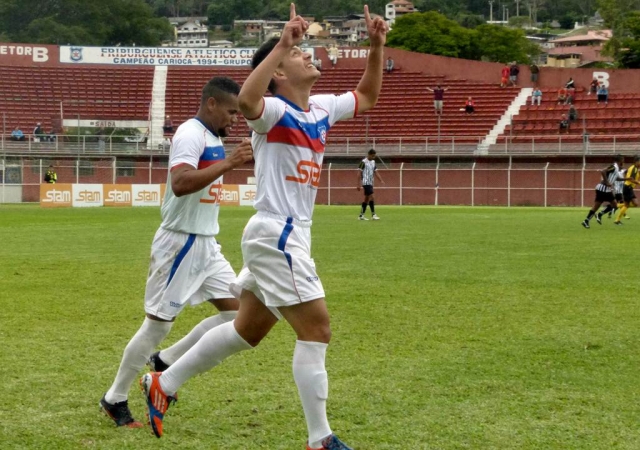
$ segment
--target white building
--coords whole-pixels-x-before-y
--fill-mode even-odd
[[[414,7],[413,3],[407,0],[393,0],[393,2],[386,4],[385,9],[385,17],[389,25],[391,27],[397,18],[403,15],[415,12],[420,12]]]
[[[175,27],[175,45],[178,47],[209,47],[208,28],[206,25],[202,25],[198,20],[190,20]]]

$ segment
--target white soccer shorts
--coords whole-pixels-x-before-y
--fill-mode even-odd
[[[235,282],[231,286],[231,290],[234,295],[239,296],[242,288],[251,291],[280,318],[275,308],[293,305],[325,297],[323,286],[317,274],[314,261],[310,256],[311,238],[310,230],[311,222],[300,221],[263,212],[259,212],[249,220],[242,237],[242,248],[244,267]]]
[[[145,312],[166,320],[174,319],[187,304],[194,306],[210,299],[234,298],[229,289],[230,284],[235,280],[236,276],[230,264],[221,252],[221,248],[214,237],[176,232],[160,228],[155,235],[152,245],[150,267],[145,294]]]

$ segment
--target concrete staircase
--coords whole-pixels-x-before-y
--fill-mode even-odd
[[[486,155],[490,146],[496,144],[498,137],[503,134],[507,126],[511,123],[514,116],[519,114],[522,107],[526,105],[527,100],[531,95],[533,91],[533,88],[522,88],[519,93],[493,128],[486,136],[482,142],[478,146],[475,154],[480,155]]]
[[[152,93],[152,102],[151,102],[149,139],[147,141],[147,149],[157,149],[162,142],[164,134],[163,129],[165,114],[165,95],[167,83],[168,66],[155,66]]]

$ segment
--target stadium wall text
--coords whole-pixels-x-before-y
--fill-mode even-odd
[[[45,208],[66,207],[124,207],[161,206],[166,190],[166,184],[40,184],[40,206]],[[226,206],[252,206],[257,192],[254,185],[225,185],[219,185],[217,193],[220,204]]]

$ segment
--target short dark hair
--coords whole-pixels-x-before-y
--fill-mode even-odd
[[[252,69],[256,69],[261,62],[268,56],[278,43],[280,39],[276,37],[270,39],[258,48],[254,54],[252,60],[251,65]],[[268,90],[273,94],[275,94],[276,87],[275,80],[272,78],[269,83]]]
[[[624,156],[620,154],[616,154],[618,155],[615,155],[615,159],[613,160],[618,161],[622,161],[624,160]]]
[[[215,77],[209,80],[202,90],[201,104],[204,104],[209,98],[213,97],[216,101],[221,100],[221,97],[228,94],[236,96],[240,93],[240,86],[233,79],[226,77]]]
[[[375,155],[376,153],[375,148],[374,150],[373,148],[369,150],[368,153],[370,155]]]
[[[640,155],[636,155],[634,158],[634,162],[636,162],[640,161]]]

